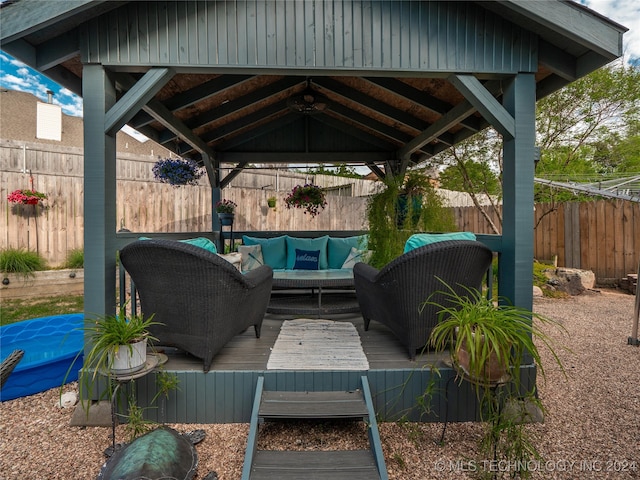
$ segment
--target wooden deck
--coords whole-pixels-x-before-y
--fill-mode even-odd
[[[467,421],[479,418],[473,388],[453,380],[455,373],[450,364],[448,354],[419,353],[411,362],[407,351],[386,327],[376,322],[371,323],[369,331],[365,331],[362,316],[355,314],[328,315],[323,318],[354,323],[370,366],[368,371],[310,371],[296,370],[293,364],[291,370],[267,370],[267,362],[283,321],[304,316],[266,314],[260,337],[257,339],[252,328],[233,338],[214,359],[209,372],[204,374],[200,359],[166,350],[169,360],[163,368],[178,375],[179,389],[170,393],[162,408],[150,408],[147,415],[151,420],[172,423],[246,423],[250,419],[256,383],[259,376],[263,376],[266,389],[272,391],[343,391],[357,389],[361,383],[361,375],[366,375],[369,381],[376,413],[383,420],[393,420],[403,417],[412,421],[443,421],[447,408],[449,421]],[[136,394],[140,405],[150,405],[157,391],[155,375],[151,374],[136,381]],[[428,390],[434,391],[430,400],[431,412],[425,413],[418,405],[418,399]],[[523,366],[522,379],[527,375],[535,382],[535,368]]]
[[[436,363],[441,366],[448,358],[447,354],[437,356],[432,354],[417,355],[416,361],[410,361],[407,349],[403,347],[387,327],[377,322],[371,322],[369,331],[364,331],[364,322],[361,316],[357,314],[341,314],[339,315],[325,315],[321,317],[337,321],[344,321],[353,323],[360,335],[362,346],[370,366],[370,370],[385,369],[413,369]],[[314,316],[266,314],[261,331],[261,337],[257,339],[252,327],[230,341],[214,358],[211,367],[211,371],[246,370],[266,370],[269,356],[284,320],[298,318],[317,318]],[[170,362],[169,369],[202,370],[202,362],[197,359],[183,355],[176,355],[170,353]]]

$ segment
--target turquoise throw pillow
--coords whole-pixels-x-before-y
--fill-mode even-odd
[[[328,265],[330,269],[338,269],[343,268],[343,265],[350,253],[352,248],[356,248],[358,250],[367,250],[368,242],[368,235],[362,235],[358,236],[354,236],[341,238],[335,237],[329,237],[328,242]]]
[[[178,240],[181,242],[193,245],[204,249],[213,253],[217,253],[217,249],[215,243],[208,239],[204,237],[198,237],[192,239]],[[139,237],[139,240],[150,240],[150,237]]]
[[[217,253],[217,249],[214,243],[210,240],[204,237],[198,237],[198,238],[179,240],[181,242],[196,246],[204,249],[213,253]]]
[[[307,270],[318,270],[319,262],[319,256],[320,252],[319,250],[309,251],[305,250],[295,249],[295,260],[294,269]]]
[[[250,237],[243,234],[242,240],[244,245],[261,245],[262,253],[265,264],[275,269],[286,269],[287,261],[285,236],[269,238]]]
[[[327,251],[327,242],[329,238],[328,236],[324,236],[315,238],[302,238],[286,236],[286,269],[294,269],[296,261],[296,249],[311,251],[315,250],[319,250],[319,269],[324,270],[328,268]]]
[[[421,233],[412,235],[405,244],[404,253],[406,253],[414,249],[433,243],[449,240],[476,240],[476,236],[470,232],[452,232],[450,233],[435,233],[431,234],[427,233]]]

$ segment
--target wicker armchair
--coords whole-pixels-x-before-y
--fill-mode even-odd
[[[480,288],[484,277],[492,262],[492,251],[480,242],[464,240],[452,240],[430,244],[410,251],[395,259],[379,270],[365,263],[357,263],[354,267],[354,280],[357,297],[367,331],[371,320],[375,320],[387,326],[408,350],[410,359],[414,361],[417,350],[425,346],[433,328],[437,322],[437,307],[427,306],[420,312],[421,307],[431,294],[445,289],[444,281],[462,296],[465,292],[461,285],[473,288]],[[431,299],[435,302],[444,303],[446,298],[436,293]]]
[[[132,242],[120,251],[120,260],[135,284],[140,300],[142,312],[146,315],[156,314],[153,320],[162,324],[150,327],[150,333],[159,339],[158,345],[177,347],[203,360],[203,371],[209,371],[212,359],[231,338],[253,325],[258,339],[271,292],[273,273],[271,267],[263,266],[242,275],[233,265],[217,255],[195,246],[176,241],[153,239]]]

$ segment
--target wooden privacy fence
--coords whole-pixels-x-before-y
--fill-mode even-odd
[[[617,281],[636,270],[640,261],[640,203],[618,200],[598,200],[600,201],[551,204],[536,204],[534,226],[534,258],[548,260],[557,256],[557,265],[566,267],[592,270],[600,283],[607,283]],[[492,233],[489,223],[476,208],[472,207],[453,208],[459,229],[482,233]],[[488,212],[489,216],[496,225],[501,226],[496,212]]]
[[[0,219],[0,248],[23,248],[39,252],[52,266],[61,266],[70,250],[83,248],[84,220],[83,149],[51,145],[28,145],[26,149],[11,140],[0,143]],[[604,201],[535,205],[535,258],[550,259],[557,256],[559,266],[593,270],[599,282],[622,278],[637,270],[640,259],[640,204],[626,201]],[[211,190],[204,179],[200,185],[175,188],[159,183],[152,178],[151,169],[154,158],[118,153],[117,169],[116,229],[124,227],[134,232],[206,232],[212,229]],[[303,231],[366,230],[366,197],[330,196],[327,208],[314,219],[297,209],[287,209],[284,200],[289,191],[289,186],[304,181],[293,174],[285,174],[268,180],[256,178],[259,174],[248,172],[246,182],[263,182],[262,188],[224,188],[223,197],[238,203],[234,231]],[[480,233],[495,233],[475,207],[453,208],[459,229]],[[32,187],[48,195],[44,208],[11,204],[5,199],[12,190]],[[267,197],[277,197],[276,209],[267,207]],[[355,181],[354,192],[364,193],[363,187]],[[490,212],[493,223],[500,227],[498,216]],[[278,192],[270,184],[281,184]]]

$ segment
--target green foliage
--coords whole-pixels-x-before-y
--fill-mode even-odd
[[[20,249],[7,248],[0,253],[0,271],[8,273],[17,273],[27,275],[29,275],[36,271],[46,270],[46,261],[36,252]]]
[[[439,179],[441,188],[455,191],[470,192],[478,194],[501,195],[501,190],[500,181],[496,172],[494,172],[488,162],[476,162],[471,159],[466,159],[445,168],[441,173]]]
[[[385,180],[382,189],[370,198],[367,207],[367,214],[369,226],[369,239],[368,248],[373,252],[369,263],[379,269],[403,253],[405,241],[414,233],[432,231],[453,231],[457,229],[452,212],[448,209],[444,208],[442,199],[437,194],[428,177],[421,173],[413,171],[403,177],[392,177]],[[399,206],[399,198],[405,198],[406,211],[401,211]]]
[[[618,179],[623,173],[636,174],[640,171],[640,69],[618,62],[593,72],[537,102],[536,120],[537,132],[536,144],[541,148],[540,160],[536,167],[536,176],[559,181],[597,182],[615,175]],[[502,149],[502,139],[493,129],[489,128],[446,150],[432,160],[432,164],[444,167],[440,180],[443,188],[465,191],[473,195],[480,193],[496,194],[493,172],[501,182],[503,168]],[[569,191],[563,191],[540,185],[535,185],[535,198],[537,202],[577,201],[594,199],[585,194],[577,195]]]
[[[444,295],[445,301],[441,303],[435,303],[430,299],[425,300],[424,305],[435,305],[439,308],[437,324],[432,331],[430,341],[437,352],[450,349],[454,362],[458,362],[458,354],[462,348],[467,350],[469,357],[469,370],[467,374],[476,381],[478,398],[486,393],[487,381],[484,377],[490,359],[493,355],[504,367],[519,391],[520,383],[520,366],[523,362],[525,353],[529,354],[537,365],[543,378],[545,373],[537,345],[543,343],[551,352],[559,365],[560,362],[550,343],[549,337],[539,328],[544,325],[560,325],[554,320],[507,303],[507,299],[499,298],[498,305],[479,290],[465,287],[465,294],[461,295],[455,292],[452,287],[443,282],[444,290],[438,293]]]
[[[158,341],[155,337],[151,336],[148,331],[149,326],[159,324],[152,321],[154,314],[147,318],[142,315],[127,315],[126,304],[120,306],[118,314],[112,315],[93,315],[93,319],[87,319],[84,326],[85,338],[92,347],[84,355],[84,371],[80,376],[80,382],[87,392],[92,392],[95,385],[99,380],[99,376],[109,372],[113,364],[114,355],[121,348],[128,348],[132,350],[131,344],[146,339],[152,341]],[[107,382],[107,388],[104,393],[110,397],[113,390],[111,382]],[[87,402],[86,409],[90,406]],[[69,374],[69,370],[64,378]]]
[[[129,443],[138,437],[150,431],[153,422],[149,421],[144,418],[144,413],[145,409],[137,405],[137,404],[133,398],[129,398],[128,405],[128,409],[127,422],[125,426],[125,432],[127,435]]]
[[[83,249],[74,249],[69,251],[64,264],[64,268],[70,268],[79,269],[84,267],[84,254]]]
[[[458,376],[473,384],[487,428],[486,433],[480,441],[481,450],[499,462],[525,464],[540,457],[536,447],[526,429],[525,423],[530,421],[527,404],[543,409],[533,390],[526,391],[520,380],[520,366],[525,363],[525,355],[531,356],[543,379],[545,372],[538,346],[546,346],[560,369],[564,370],[549,337],[540,329],[550,325],[563,329],[559,323],[551,319],[516,306],[510,305],[503,298],[496,304],[482,292],[468,287],[463,295],[458,294],[443,281],[444,289],[441,293],[446,298],[442,304],[432,302],[430,298],[424,303],[439,306],[438,322],[430,337],[430,341],[437,353],[448,349],[456,369],[465,370]],[[487,379],[488,365],[496,360],[500,363],[508,375],[498,380]],[[469,364],[466,370],[460,367],[463,349],[468,357]],[[527,478],[530,472],[526,470],[518,470],[519,478]],[[492,388],[502,383],[501,388]]]
[[[356,172],[354,167],[344,164],[340,164],[326,168],[322,163],[317,168],[309,169],[305,172],[311,174],[316,174],[329,175],[350,178],[362,178],[362,175],[360,175]]]
[[[56,315],[82,312],[84,307],[84,295],[78,295],[76,296],[41,297],[24,299],[3,299],[0,305],[0,325],[4,326],[13,323],[29,319]]]

